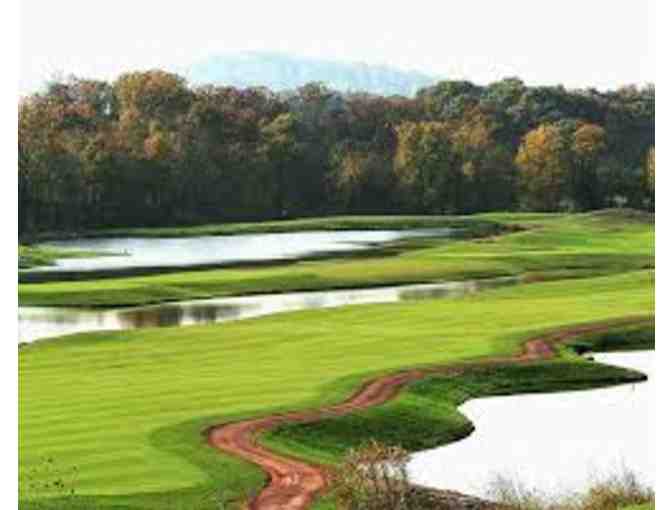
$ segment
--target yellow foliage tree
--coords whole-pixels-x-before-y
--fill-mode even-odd
[[[453,127],[447,122],[403,122],[397,129],[398,142],[394,165],[394,170],[401,184],[406,187],[415,206],[437,212],[447,212],[459,209],[461,174],[453,149]]]
[[[651,146],[648,151],[647,154],[646,169],[647,181],[649,189],[652,194],[655,193],[655,146]]]
[[[536,129],[528,133],[524,138],[519,148],[515,161],[521,172],[520,181],[526,204],[530,208],[537,210],[553,211],[559,208],[566,187],[568,166],[565,156],[565,146],[560,129],[554,125],[543,124]]]

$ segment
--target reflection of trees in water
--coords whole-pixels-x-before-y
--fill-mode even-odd
[[[466,282],[463,284],[451,284],[444,287],[419,288],[400,291],[399,296],[401,300],[418,300],[435,299],[451,297],[458,297],[478,290],[478,286],[473,282]]]
[[[243,311],[243,306],[239,305],[225,305],[220,304],[216,305],[191,305],[186,310],[189,318],[196,323],[204,323],[213,322],[218,320],[233,319],[239,317]]]
[[[164,327],[180,325],[186,323],[208,323],[220,320],[233,319],[239,317],[242,312],[242,307],[234,305],[208,304],[198,305],[179,306],[171,305],[133,310],[125,312],[119,314],[119,320],[124,328]]]
[[[420,300],[446,298],[455,298],[487,289],[492,289],[521,282],[518,277],[504,277],[499,279],[466,281],[457,283],[453,282],[443,286],[439,285],[430,287],[420,288],[415,288],[400,290],[399,295],[399,300]]]
[[[181,323],[184,313],[180,307],[170,306],[158,307],[150,309],[141,309],[124,312],[119,314],[119,320],[124,328],[163,327],[166,326],[177,325]]]
[[[214,302],[185,303],[181,305],[177,303],[133,309],[100,311],[67,309],[45,311],[38,309],[19,310],[19,328],[21,337],[33,339],[95,329],[131,329],[213,323],[265,315],[290,310],[311,309],[359,303],[390,302],[397,300],[420,300],[454,298],[482,290],[520,283],[521,279],[517,277],[503,277],[497,279],[422,285],[407,287],[392,287],[384,289],[369,289],[290,294],[286,296],[259,296],[244,298],[230,298],[228,302],[221,299]],[[31,336],[30,330],[39,332]]]

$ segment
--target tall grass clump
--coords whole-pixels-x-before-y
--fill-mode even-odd
[[[501,476],[496,476],[488,490],[488,498],[496,504],[498,508],[506,510],[628,510],[653,509],[655,504],[655,495],[653,489],[645,485],[633,471],[624,468],[622,471],[596,481],[584,492],[571,494],[549,495],[514,480]]]

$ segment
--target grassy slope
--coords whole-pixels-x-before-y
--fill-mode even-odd
[[[231,498],[260,485],[263,476],[256,470],[215,452],[206,445],[200,433],[207,425],[275,410],[306,407],[343,398],[365,376],[406,366],[447,362],[515,352],[523,339],[537,332],[565,324],[653,313],[653,271],[640,271],[598,278],[543,283],[489,291],[462,299],[361,306],[293,313],[229,324],[109,333],[83,334],[27,346],[20,351],[20,454],[25,475],[27,467],[48,455],[64,466],[76,465],[80,470],[78,493],[85,495],[119,495],[115,498],[96,497],[97,505],[116,504],[120,508],[213,508],[202,496],[219,485]]]
[[[313,424],[296,424],[281,426],[265,436],[262,441],[275,450],[321,463],[331,464],[337,462],[347,450],[358,446],[369,437],[374,437],[387,444],[401,446],[411,451],[433,448],[463,438],[472,432],[474,426],[457,408],[468,399],[518,393],[563,391],[592,388],[630,380],[640,380],[640,373],[590,362],[568,353],[558,360],[513,366],[475,369],[458,377],[447,378],[438,376],[421,381],[409,387],[396,399],[382,406],[342,417],[329,419]],[[596,349],[653,349],[655,332],[651,322],[639,326],[621,328],[605,334],[583,336],[581,345],[590,345]],[[325,498],[317,507],[321,509],[332,509],[334,505],[330,498]]]
[[[276,449],[281,449],[321,463],[333,463],[350,448],[356,447],[370,435],[389,445],[399,445],[410,451],[414,451],[431,448],[463,438],[473,430],[473,426],[456,408],[469,399],[490,396],[587,388],[628,380],[641,381],[640,373],[588,361],[565,350],[560,358],[550,361],[491,368],[476,368],[458,377],[432,377],[411,385],[396,399],[382,406],[342,417],[326,419],[318,423],[284,425],[266,435],[264,442]],[[653,324],[645,320],[642,325],[619,328],[605,334],[582,336],[582,343],[591,344],[596,349],[608,349],[612,343],[620,350],[653,349],[655,332]]]
[[[203,225],[175,227],[123,228],[113,228],[83,231],[80,236],[89,238],[104,237],[179,237],[217,235],[228,235],[261,233],[294,232],[322,230],[336,231],[365,229],[370,230],[433,228],[458,227],[468,225],[474,222],[473,217],[442,216],[381,216],[369,215],[367,216],[334,216],[330,217],[244,223],[209,224]],[[60,238],[57,233],[41,233],[39,238]]]
[[[224,487],[224,497],[238,496],[263,481],[258,471],[206,448],[199,433],[209,424],[277,409],[302,407],[339,399],[354,387],[364,375],[409,365],[471,358],[477,356],[512,352],[522,339],[539,330],[568,323],[653,312],[653,272],[643,271],[592,280],[549,283],[493,291],[460,300],[371,306],[297,313],[228,325],[112,333],[87,334],[33,345],[21,350],[20,410],[22,471],[50,455],[61,466],[77,465],[81,472],[77,486],[79,494],[92,494],[96,505],[120,508],[212,508],[213,501],[202,496],[217,487]],[[487,215],[482,219],[536,225],[533,230],[488,241],[447,243],[393,258],[301,264],[284,268],[203,272],[87,283],[21,286],[22,300],[116,303],[129,298],[138,302],[225,293],[357,285],[528,272],[545,277],[586,276],[653,266],[653,229],[649,223],[609,216]],[[87,496],[63,503],[65,508],[93,508]]]
[[[253,293],[369,286],[388,284],[479,278],[524,274],[532,278],[549,279],[592,276],[653,267],[653,226],[649,222],[624,218],[616,214],[591,215],[489,214],[480,216],[476,219],[526,226],[529,230],[500,237],[467,241],[432,241],[424,249],[416,249],[391,257],[303,262],[279,267],[211,270],[103,280],[18,285],[20,304],[33,305],[115,306]]]

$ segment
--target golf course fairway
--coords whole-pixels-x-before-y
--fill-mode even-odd
[[[534,283],[486,291],[461,298],[359,306],[288,313],[227,324],[78,334],[20,347],[20,448],[23,508],[213,509],[237,505],[264,485],[264,472],[241,460],[221,453],[209,445],[206,431],[213,426],[276,413],[309,409],[341,402],[370,378],[411,368],[479,361],[518,354],[527,340],[556,329],[635,317],[645,321],[654,314],[653,223],[617,215],[501,215],[485,215],[494,221],[522,225],[524,231],[481,240],[433,242],[424,247],[388,258],[308,262],[279,267],[199,271],[105,280],[20,285],[21,304],[115,305],[245,293],[458,279],[517,274]],[[615,373],[586,376],[586,386],[617,381]],[[580,371],[593,365],[567,353],[561,360]],[[270,442],[299,454],[301,449],[277,435]],[[541,387],[544,383],[544,370],[536,371]],[[567,382],[576,387],[582,379],[578,376]],[[442,411],[454,417],[454,404]],[[322,459],[335,459],[333,451]]]

